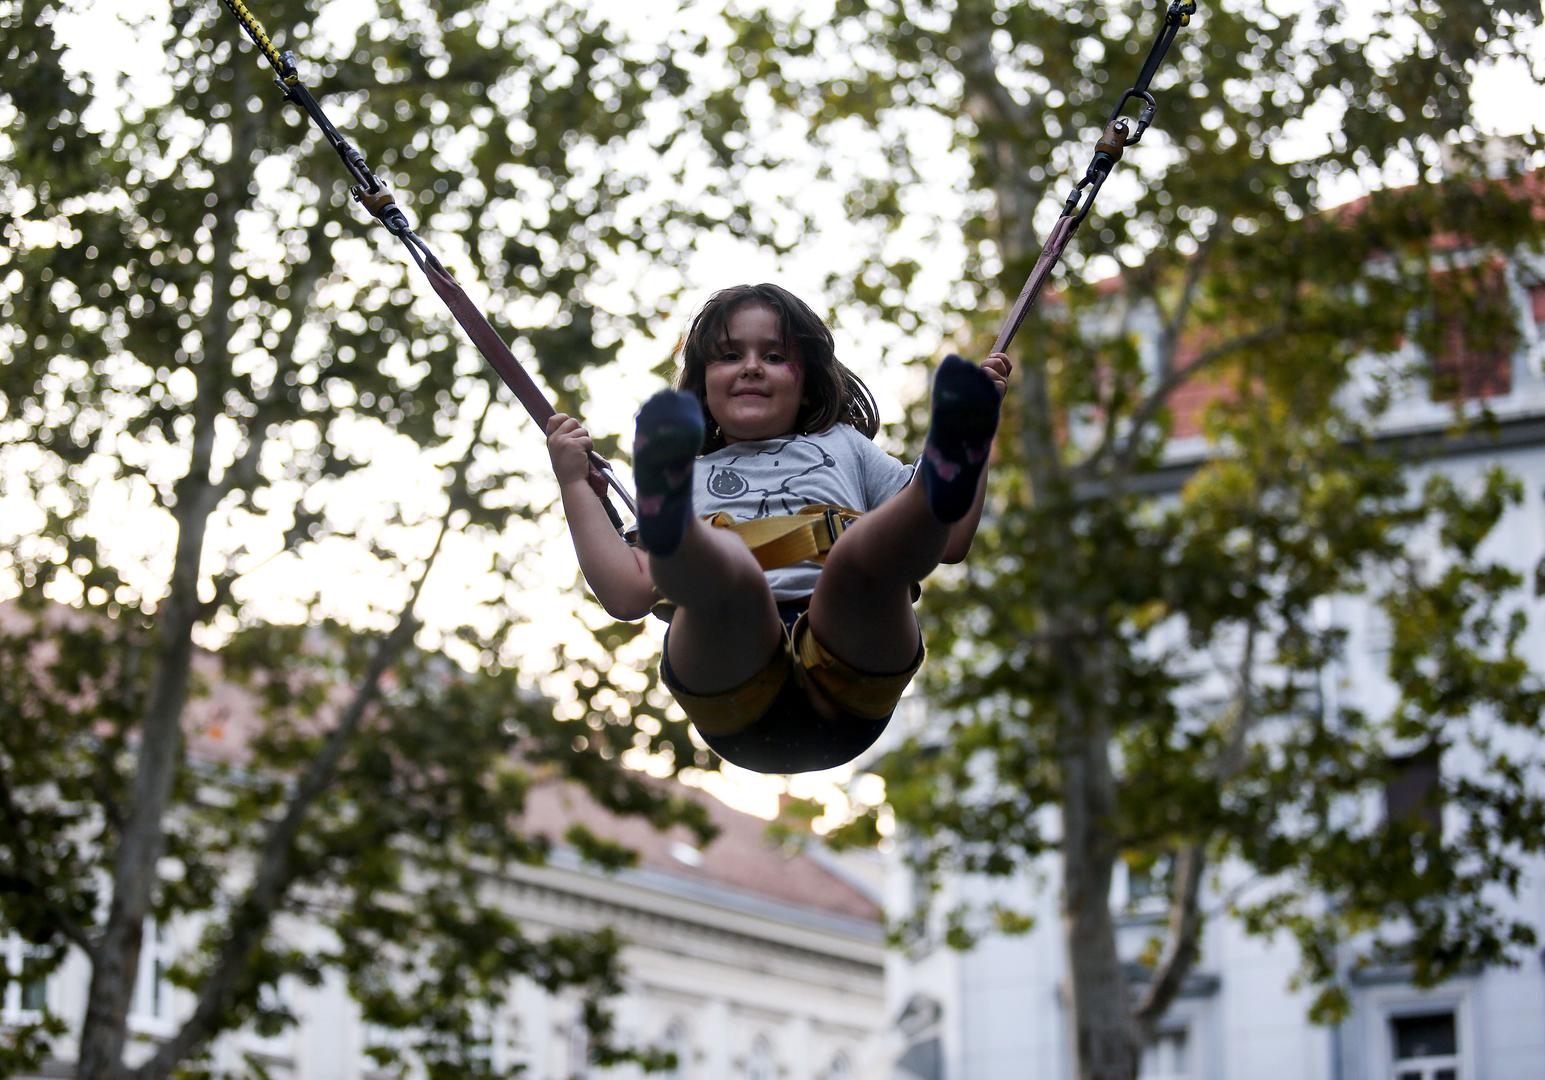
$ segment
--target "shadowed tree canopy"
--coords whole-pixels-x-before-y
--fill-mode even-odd
[[[422,286],[394,241],[347,204],[345,172],[303,116],[283,105],[260,60],[219,4],[176,1],[141,23],[119,25],[112,10],[35,0],[0,3],[0,232],[0,666],[0,923],[32,944],[40,974],[77,949],[92,970],[78,1075],[88,1079],[202,1074],[213,1039],[245,1024],[269,1033],[288,1023],[280,982],[341,972],[370,1023],[407,1032],[405,1046],[435,1076],[485,1076],[472,1019],[520,976],[591,997],[586,1021],[605,1034],[604,996],[618,987],[617,941],[607,934],[530,937],[504,915],[489,883],[502,867],[542,859],[543,847],[515,827],[527,786],[542,776],[579,781],[612,810],[703,825],[702,815],[618,765],[630,747],[696,762],[680,724],[634,726],[664,706],[649,682],[582,677],[564,711],[534,693],[505,641],[527,621],[519,595],[536,571],[521,560],[551,491],[526,485],[528,469],[547,471],[540,440]],[[370,5],[351,14],[333,6],[278,0],[253,6],[281,47],[295,49],[306,81],[453,270],[475,291],[518,354],[568,409],[661,296],[640,294],[620,311],[601,310],[596,292],[626,296],[636,267],[672,270],[708,225],[755,234],[722,150],[729,99],[693,86],[702,42],[680,28],[635,40],[571,3]],[[201,942],[171,972],[196,1007],[141,1065],[125,1067],[126,1019],[147,920],[202,928]],[[162,54],[165,85],[97,85],[66,52],[67,28]],[[35,1062],[58,1023],[50,1017],[0,1050],[0,1073]],[[201,756],[214,727],[245,732],[239,754]],[[672,195],[686,173],[716,199],[711,214]],[[302,950],[291,917],[325,926],[322,946]],[[220,721],[210,695],[233,693],[244,722]],[[594,1054],[603,1063],[626,1052],[600,1039]]]
[[[1340,2],[1203,4],[1153,82],[1159,118],[1118,169],[1053,280],[1053,294],[1020,333],[989,513],[964,577],[930,587],[929,699],[940,715],[881,762],[888,801],[847,830],[858,841],[893,817],[918,874],[1016,875],[1053,853],[1059,866],[1079,1077],[1132,1080],[1141,1048],[1198,958],[1208,871],[1243,866],[1256,887],[1230,899],[1249,930],[1294,937],[1318,1020],[1340,1016],[1349,972],[1371,963],[1411,964],[1417,984],[1432,985],[1472,963],[1516,962],[1538,937],[1500,901],[1542,845],[1545,804],[1525,780],[1541,763],[1542,676],[1526,654],[1525,570],[1486,538],[1521,496],[1516,481],[1495,472],[1467,482],[1420,477],[1379,431],[1390,409],[1413,398],[1455,401],[1453,420],[1485,416],[1476,400],[1521,361],[1519,300],[1544,232],[1538,132],[1526,132],[1488,160],[1470,90],[1477,67],[1519,54],[1541,13],[1523,0],[1455,4],[1402,0],[1373,22],[1357,23]],[[801,117],[808,140],[833,156],[868,150],[873,167],[847,171],[850,212],[873,229],[875,257],[832,287],[876,318],[944,327],[959,351],[977,355],[1026,276],[1114,101],[1135,76],[1166,6],[1132,0],[1032,3],[839,0],[829,20],[743,18],[736,58],[742,79]],[[1168,869],[1169,918],[1134,982],[1118,954],[1110,886],[1120,861]],[[1385,701],[1321,694],[1346,646],[1349,614],[1371,608],[1389,617]],[[1359,813],[1409,754],[1448,758],[1437,792],[1454,826]],[[929,295],[917,248],[885,239],[923,220],[962,260],[958,282],[941,303]],[[923,913],[901,936],[938,930],[962,946],[984,931],[1024,929],[1022,911]]]

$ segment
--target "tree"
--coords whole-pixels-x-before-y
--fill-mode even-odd
[[[274,987],[341,970],[370,1023],[403,1029],[432,1076],[482,1076],[469,1019],[518,975],[592,996],[587,1022],[605,1033],[604,996],[618,986],[617,940],[606,934],[533,938],[501,912],[489,876],[544,852],[515,826],[526,788],[544,775],[579,781],[612,810],[707,827],[700,812],[617,765],[619,753],[637,745],[689,765],[699,755],[674,723],[641,735],[632,718],[663,709],[650,689],[578,686],[577,722],[532,692],[504,639],[521,622],[522,550],[546,495],[526,485],[528,461],[547,463],[492,377],[440,310],[418,306],[401,251],[346,210],[342,169],[303,118],[282,106],[257,57],[218,5],[173,1],[168,16],[118,30],[165,46],[169,97],[137,101],[69,70],[59,28],[76,10],[43,0],[0,5],[7,84],[0,98],[4,249],[0,261],[0,594],[10,594],[0,646],[0,922],[32,943],[43,971],[78,949],[92,970],[77,1073],[83,1080],[199,1074],[212,1039],[249,1023],[265,1031],[291,1022]],[[583,399],[585,372],[611,361],[620,333],[650,311],[603,313],[591,299],[638,251],[668,268],[707,214],[648,193],[664,154],[702,167],[711,192],[718,106],[688,92],[692,40],[642,45],[562,1],[507,14],[460,2],[411,9],[387,2],[353,28],[314,5],[285,0],[257,9],[342,128],[348,130],[448,262],[492,290],[491,309],[520,354],[571,409]],[[202,925],[202,945],[171,972],[198,1003],[173,1036],[133,1069],[124,1064],[131,990],[148,920]],[[235,760],[195,754],[212,688],[236,688],[260,724]],[[8,1046],[5,1072],[35,1060],[59,1025],[52,1017]],[[427,617],[417,609],[459,569],[482,591]],[[285,930],[295,916],[321,921],[331,937],[321,952],[303,952]],[[408,464],[361,492],[371,462],[406,445]],[[602,859],[625,857],[583,834],[571,838]],[[733,191],[717,204],[727,218],[744,213]],[[600,1042],[601,1061],[627,1053]]]
[[[1141,1049],[1198,958],[1207,870],[1233,860],[1259,874],[1260,888],[1233,901],[1247,928],[1295,936],[1318,1020],[1339,1016],[1348,968],[1381,959],[1408,962],[1426,986],[1470,963],[1514,960],[1538,933],[1494,905],[1541,843],[1544,806],[1524,778],[1540,761],[1541,676],[1521,653],[1520,575],[1482,545],[1519,490],[1499,474],[1478,488],[1411,480],[1410,463],[1377,439],[1380,412],[1403,393],[1450,390],[1425,357],[1451,355],[1456,333],[1507,357],[1517,330],[1498,285],[1515,257],[1541,248],[1540,184],[1534,173],[1489,180],[1482,171],[1469,86],[1477,65],[1512,55],[1539,21],[1538,6],[1507,0],[1455,7],[1411,0],[1365,32],[1344,24],[1343,5],[1203,5],[1155,80],[1157,125],[1121,166],[1052,283],[1056,295],[1022,331],[989,515],[965,578],[930,591],[931,702],[948,711],[938,730],[905,741],[880,764],[887,800],[848,826],[850,839],[873,839],[881,817],[892,814],[918,874],[1014,874],[1051,852],[1059,859],[1074,1053],[1084,1080],[1132,1080]],[[941,324],[963,343],[984,337],[1028,273],[1062,197],[1157,31],[1163,5],[1108,0],[1047,4],[842,1],[821,24],[747,17],[741,25],[740,74],[800,116],[818,148],[869,146],[885,161],[850,187],[852,213],[875,224],[876,255],[842,283],[848,301],[904,326]],[[1391,709],[1331,708],[1314,694],[1322,670],[1342,651],[1346,627],[1321,617],[1330,598],[1356,596],[1390,616]],[[1442,777],[1441,798],[1466,824],[1457,831],[1346,813],[1389,777],[1399,747],[1431,756],[1458,746],[1485,764]],[[1136,986],[1121,965],[1109,895],[1120,860],[1169,864],[1169,919]],[[929,213],[964,254],[963,279],[930,307],[917,253],[878,238]],[[1204,397],[1205,459],[1179,471],[1164,452]],[[950,198],[918,194],[946,136],[965,163]],[[957,911],[944,924],[961,945],[985,924]],[[1520,137],[1515,162],[1539,161],[1537,132]],[[1379,194],[1331,212],[1352,184]],[[998,911],[1000,928],[1022,928],[1022,913]]]

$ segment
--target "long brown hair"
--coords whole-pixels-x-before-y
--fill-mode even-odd
[[[778,320],[785,350],[803,362],[804,383],[800,408],[796,416],[795,429],[802,434],[819,433],[845,421],[871,440],[880,426],[873,396],[860,378],[835,358],[833,334],[809,306],[779,285],[766,284],[733,286],[714,293],[694,318],[680,349],[683,361],[676,388],[694,393],[702,406],[708,431],[703,453],[724,447],[724,435],[707,408],[704,371],[717,353],[731,315],[745,307],[763,307],[772,311]]]

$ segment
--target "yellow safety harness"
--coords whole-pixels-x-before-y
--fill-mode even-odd
[[[711,525],[731,530],[745,541],[764,570],[775,569],[806,561],[821,562],[846,528],[862,516],[860,512],[831,504],[811,504],[794,514],[740,521],[721,511],[704,519]]]
[[[738,521],[723,511],[702,518],[711,526],[730,531],[744,539],[763,571],[777,569],[806,561],[823,562],[844,531],[862,516],[862,512],[831,504],[812,504],[793,514]],[[661,597],[650,610],[653,615],[667,622],[671,621],[676,606]],[[914,601],[918,594],[918,586],[914,585]]]

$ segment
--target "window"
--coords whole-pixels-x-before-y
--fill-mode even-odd
[[[1181,1028],[1158,1032],[1142,1055],[1139,1073],[1141,1080],[1191,1080],[1191,1058],[1189,1033],[1188,1029]]]
[[[168,1028],[171,1022],[171,986],[166,974],[171,964],[171,950],[163,927],[154,918],[146,918],[134,991],[130,1009],[130,1017],[135,1024],[141,1027],[159,1030]]]
[[[1480,266],[1462,274],[1457,271],[1444,275],[1420,333],[1429,356],[1432,396],[1435,401],[1471,400],[1508,394],[1512,387],[1512,352],[1516,344],[1516,316],[1499,266]]]
[[[823,1075],[823,1080],[852,1080],[855,1074],[849,1058],[845,1053],[839,1052],[834,1058]]]
[[[40,1014],[47,1010],[48,979],[34,970],[39,951],[17,935],[11,934],[0,940],[0,962],[5,965],[6,979],[0,997],[0,1016],[11,1022],[25,1022],[38,1019]]]
[[[1387,822],[1406,826],[1418,831],[1440,832],[1442,812],[1440,757],[1437,748],[1428,748],[1413,754],[1391,758],[1388,763],[1388,776],[1384,791]]]
[[[662,1049],[675,1055],[676,1065],[664,1075],[667,1080],[687,1080],[691,1073],[691,1053],[690,1036],[685,1022],[679,1018],[671,1020],[662,1039]]]
[[[746,1080],[776,1080],[776,1064],[771,1045],[765,1036],[758,1036],[752,1045],[746,1068]]]
[[[1393,1053],[1393,1080],[1461,1080],[1458,1051],[1458,1038],[1455,1016],[1452,1010],[1391,1017],[1390,1034]]]
[[[1126,907],[1128,911],[1149,913],[1166,910],[1169,900],[1172,856],[1165,855],[1143,862],[1125,861],[1126,875]]]

